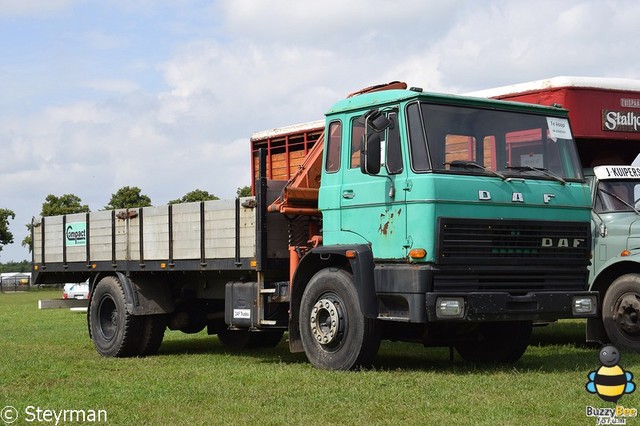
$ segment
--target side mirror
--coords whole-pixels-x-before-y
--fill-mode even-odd
[[[381,166],[381,140],[380,133],[376,132],[372,132],[363,136],[360,164],[361,172],[365,174],[376,175],[380,172]]]
[[[376,175],[380,172],[381,166],[381,133],[385,131],[393,123],[377,109],[373,109],[364,114],[365,122],[365,133],[361,145],[361,150],[360,167],[363,174]]]
[[[376,132],[382,132],[391,126],[392,122],[383,114],[377,109],[373,109],[364,114],[366,127],[370,127]]]

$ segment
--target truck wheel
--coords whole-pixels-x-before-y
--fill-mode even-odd
[[[316,367],[329,370],[347,370],[369,366],[378,351],[380,340],[375,319],[365,318],[361,311],[358,296],[352,275],[344,270],[333,268],[327,268],[316,273],[309,282],[302,296],[300,309],[299,324],[303,348],[308,359]]]
[[[284,332],[282,331],[273,331],[251,332],[248,330],[230,330],[225,328],[218,332],[218,337],[221,343],[227,348],[233,350],[239,350],[259,348],[271,348],[277,346],[281,340]]]
[[[627,274],[616,279],[607,290],[604,296],[603,303],[602,314],[604,327],[611,342],[620,349],[624,349],[638,352],[640,349],[640,276],[635,274]]]
[[[139,338],[141,334],[142,322],[142,317],[133,316],[126,311],[124,291],[119,280],[113,276],[108,276],[101,279],[93,293],[89,311],[90,334],[97,351],[103,356],[118,357],[137,356],[140,349]]]
[[[478,340],[456,344],[456,349],[463,359],[468,362],[487,363],[512,363],[517,361],[524,353],[529,345],[532,329],[532,323],[529,321],[521,321],[517,322],[508,322],[486,323],[480,324],[477,331],[478,335]]]
[[[149,315],[141,317],[142,321],[142,329],[141,338],[139,344],[138,355],[143,356],[156,354],[163,340],[166,327],[167,319],[166,315]]]

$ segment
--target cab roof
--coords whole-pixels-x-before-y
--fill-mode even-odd
[[[518,102],[505,101],[469,96],[462,96],[429,92],[423,92],[412,88],[407,90],[385,90],[357,95],[337,102],[326,112],[326,116],[358,110],[367,110],[373,108],[379,108],[396,104],[417,100],[442,104],[467,106],[526,112],[549,115],[558,115],[567,116],[566,109]]]

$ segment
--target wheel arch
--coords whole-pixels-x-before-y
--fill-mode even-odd
[[[622,261],[611,264],[601,271],[598,274],[594,279],[590,287],[590,290],[598,291],[600,294],[599,302],[601,306],[604,295],[612,283],[621,276],[628,274],[640,274],[640,264],[633,261]]]
[[[128,313],[135,315],[150,315],[170,313],[175,310],[174,302],[167,282],[158,278],[151,279],[142,275],[132,278],[123,273],[118,271],[110,273],[97,273],[90,278],[90,294],[93,294],[95,288],[102,279],[108,276],[115,276],[120,282],[124,291],[125,301],[125,307]]]
[[[353,274],[361,310],[366,318],[378,318],[378,308],[375,290],[374,273],[374,265],[373,254],[369,245],[356,245],[320,246],[309,251],[301,260],[296,269],[291,287],[291,295],[289,321],[289,344],[291,352],[303,352],[302,342],[300,337],[299,320],[300,304],[304,291],[312,277],[320,270],[331,267],[344,269]],[[349,257],[346,252],[350,252]]]
[[[598,318],[591,318],[587,319],[586,334],[586,342],[594,342],[602,344],[608,343],[609,339],[603,324],[603,303],[605,294],[615,280],[624,275],[631,274],[640,274],[640,264],[634,261],[626,260],[610,264],[604,269],[600,271],[591,284],[590,290],[599,291],[598,304],[598,310],[599,314]]]

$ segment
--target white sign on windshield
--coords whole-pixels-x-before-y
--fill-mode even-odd
[[[564,118],[552,117],[547,117],[547,121],[549,132],[550,137],[555,140],[556,139],[571,139],[572,137],[568,119]]]

